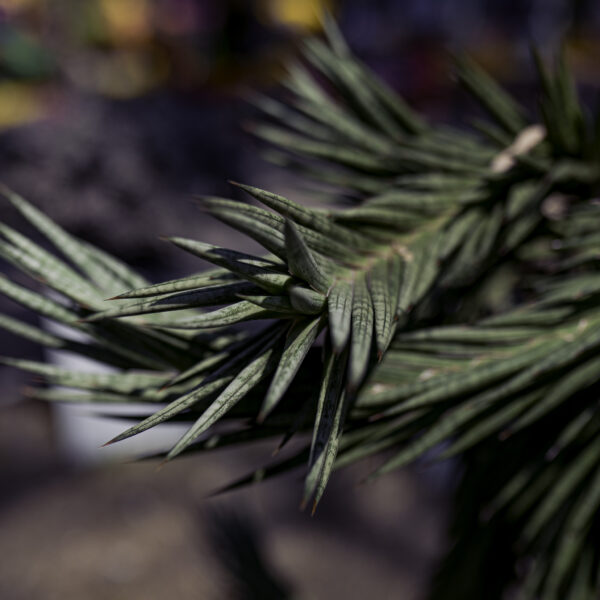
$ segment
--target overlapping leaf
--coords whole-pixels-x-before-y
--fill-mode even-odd
[[[0,257],[35,280],[37,287],[26,287],[0,275],[0,293],[63,327],[55,332],[0,314],[0,327],[46,347],[75,353],[114,367],[110,373],[80,373],[32,361],[4,358],[4,362],[29,371],[58,388],[31,388],[28,394],[51,401],[128,403],[148,400],[162,405],[111,441],[116,442],[173,419],[190,426],[166,457],[281,435],[280,450],[294,434],[308,434],[305,447],[239,482],[259,481],[309,461],[303,502],[319,503],[332,471],[382,451],[387,457],[374,477],[424,457],[466,455],[466,486],[477,464],[493,465],[494,481],[482,486],[481,506],[490,522],[510,525],[533,562],[521,583],[525,597],[592,599],[598,583],[594,537],[600,503],[600,453],[597,391],[600,371],[600,281],[598,273],[600,211],[595,199],[600,181],[600,129],[588,122],[562,57],[552,75],[537,61],[542,87],[539,119],[533,118],[476,65],[464,57],[456,60],[458,78],[495,121],[475,124],[483,136],[427,124],[352,55],[332,23],[327,23],[329,43],[311,38],[303,47],[304,62],[291,65],[286,85],[291,97],[285,102],[259,97],[254,100],[268,120],[252,127],[255,134],[278,148],[271,158],[333,189],[324,208],[308,208],[287,197],[238,183],[252,202],[210,197],[200,199],[200,209],[257,241],[266,251],[259,257],[180,237],[170,242],[212,265],[211,270],[152,285],[116,259],[65,232],[21,197],[3,190],[11,203],[53,248],[0,223]],[[237,430],[214,432],[214,426],[223,419],[234,420]]]

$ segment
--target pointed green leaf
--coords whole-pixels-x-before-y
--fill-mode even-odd
[[[347,351],[339,355],[329,352],[326,360],[324,375],[322,381],[309,458],[309,471],[306,477],[303,505],[306,505],[315,494],[320,495],[328,479],[337,453],[337,449],[343,426],[343,422],[347,403],[345,401],[346,393],[342,389],[348,354]]]
[[[218,198],[204,197],[201,201],[201,207],[222,222],[247,235],[256,241],[269,251],[281,259],[285,259],[285,246],[282,223],[281,219],[276,215],[258,207],[235,201]]]
[[[153,297],[181,291],[185,291],[200,288],[209,285],[216,285],[238,279],[236,275],[224,269],[213,269],[198,274],[130,290],[120,294],[112,299],[132,299]]]
[[[321,233],[328,237],[330,242],[336,241],[349,246],[355,250],[370,250],[373,245],[369,239],[358,233],[336,225],[333,221],[322,214],[298,204],[282,196],[254,187],[234,182],[231,182],[270,208],[297,224]]]
[[[58,385],[69,387],[95,390],[99,389],[127,393],[148,387],[159,387],[171,378],[168,373],[134,372],[108,373],[89,373],[73,371],[52,365],[34,361],[6,358],[0,358],[1,363],[40,375]]]
[[[291,273],[304,280],[317,291],[327,293],[330,283],[330,279],[322,272],[309,249],[295,226],[291,221],[286,220],[285,227],[285,238],[288,266]]]
[[[16,284],[15,284],[0,274],[0,293],[4,295],[25,307],[39,314],[61,323],[71,325],[75,325],[79,317],[78,315],[52,300]]]
[[[59,348],[64,345],[64,340],[57,336],[16,319],[6,315],[0,314],[0,328],[4,329],[16,335],[29,340],[42,346],[48,347]]]
[[[352,311],[353,289],[353,285],[347,281],[341,280],[336,280],[332,286],[328,298],[328,302],[329,320],[331,339],[334,351],[339,354],[346,345],[350,335]]]
[[[296,309],[287,297],[283,296],[271,296],[257,295],[249,296],[251,295],[238,294],[238,298],[249,302],[268,311],[285,313],[289,314],[294,313]]]
[[[242,253],[228,250],[200,242],[183,238],[176,237],[168,239],[174,244],[212,263],[230,270],[243,278],[253,282],[270,292],[279,293],[283,291],[287,285],[293,281],[290,276],[280,271],[280,266],[271,261]]]
[[[0,223],[0,233],[15,246],[3,243],[0,247],[5,258],[32,276],[44,281],[62,293],[77,300],[81,299],[81,303],[94,305],[103,302],[98,290],[67,265],[18,232]]]
[[[265,336],[240,348],[234,348],[235,352],[230,353],[226,356],[227,360],[212,373],[204,379],[198,387],[171,402],[166,406],[108,442],[110,444],[126,439],[153,427],[170,419],[224,388],[233,380],[242,364],[264,346],[265,340],[269,341],[273,339],[274,329],[265,331]],[[204,372],[206,365],[202,365],[201,369],[195,366],[193,372],[188,373],[188,378]],[[177,383],[173,379],[170,384]]]
[[[160,327],[172,329],[209,329],[228,326],[245,321],[259,319],[264,319],[272,317],[274,313],[248,301],[242,300],[219,309],[199,315],[195,317],[180,319],[171,321],[163,320],[160,323]]]
[[[348,383],[351,389],[357,389],[365,376],[370,358],[373,333],[374,310],[370,295],[368,291],[364,273],[359,273],[354,282],[354,293],[352,303],[352,328],[350,350],[349,372]]]
[[[229,284],[206,287],[191,291],[179,292],[148,301],[127,305],[121,308],[103,311],[86,318],[87,323],[108,319],[186,309],[186,308],[211,306],[235,302],[242,295],[260,291],[260,288],[249,282],[234,282]]]
[[[205,411],[202,415],[177,443],[167,455],[167,460],[172,459],[180,453],[236,404],[253,388],[263,379],[270,374],[276,366],[279,357],[274,347],[281,337],[283,329],[278,334],[268,342],[259,355],[247,364],[236,376]]]
[[[133,274],[124,264],[87,244],[82,243],[65,231],[40,211],[17,194],[2,185],[0,190],[25,218],[34,226],[66,256],[74,264],[93,281],[98,279],[97,275],[99,270],[105,271],[108,262],[116,273],[117,265],[121,273]],[[130,281],[137,286],[145,284],[144,280],[139,277],[131,277]]]
[[[289,387],[317,336],[322,325],[322,319],[317,318],[310,320],[301,320],[294,323],[287,336],[283,352],[280,358],[278,366],[270,386],[264,399],[258,418],[261,423],[278,403]]]
[[[307,287],[296,285],[291,285],[288,289],[289,296],[291,304],[296,310],[304,314],[319,314],[323,311],[326,301],[326,296]]]
[[[595,439],[588,447],[583,450],[563,475],[560,480],[555,482],[550,491],[543,498],[530,517],[522,533],[523,540],[530,541],[534,539],[557,511],[561,509],[566,499],[589,474],[597,464],[600,447],[600,439]]]
[[[483,440],[488,438],[495,432],[500,430],[535,403],[542,397],[544,390],[536,390],[517,399],[508,402],[497,411],[475,422],[444,451],[441,458],[446,459],[456,455],[475,445]]]
[[[545,397],[522,416],[510,429],[512,434],[528,426],[558,407],[561,403],[567,400],[573,396],[579,391],[590,386],[600,379],[600,357],[592,358],[582,364],[577,366],[559,380],[545,396]]]
[[[376,339],[379,356],[383,355],[386,350],[391,338],[393,310],[392,306],[392,297],[390,291],[390,282],[388,265],[387,261],[381,260],[376,262],[369,271],[368,278],[368,283],[374,310]],[[393,301],[395,305],[396,298]]]
[[[456,57],[457,73],[461,81],[492,116],[509,132],[516,134],[527,124],[522,114],[522,110],[502,88],[474,62],[464,56]]]

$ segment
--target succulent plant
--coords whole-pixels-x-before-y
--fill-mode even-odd
[[[259,204],[214,197],[200,198],[200,209],[260,243],[266,253],[255,256],[189,239],[169,238],[173,244],[213,264],[213,269],[153,285],[116,258],[69,234],[14,192],[4,188],[4,196],[56,249],[52,253],[7,225],[0,224],[0,256],[43,285],[31,290],[0,275],[0,292],[36,313],[80,333],[76,341],[0,314],[0,326],[46,347],[65,350],[116,367],[112,373],[83,373],[29,360],[3,358],[4,362],[42,376],[52,387],[30,388],[32,397],[58,402],[155,403],[157,409],[110,442],[117,442],[173,419],[190,424],[187,431],[164,458],[274,437],[280,450],[293,435],[304,441],[300,450],[280,457],[229,487],[260,480],[303,465],[306,470],[304,501],[316,507],[333,471],[375,454],[383,458],[372,478],[426,457],[430,460],[461,455],[463,467],[457,494],[455,532],[458,540],[440,573],[433,595],[442,598],[499,598],[513,584],[524,598],[597,598],[599,581],[597,533],[600,525],[600,420],[598,410],[600,367],[600,203],[594,199],[600,183],[600,110],[591,117],[583,106],[562,54],[550,73],[534,52],[541,87],[537,112],[520,105],[467,57],[456,57],[456,77],[491,117],[462,130],[426,122],[354,56],[333,24],[327,22],[327,39],[310,38],[303,43],[302,59],[289,65],[286,102],[256,95],[253,100],[263,116],[251,131],[271,145],[270,159],[320,185],[318,209],[249,185],[235,184]]]

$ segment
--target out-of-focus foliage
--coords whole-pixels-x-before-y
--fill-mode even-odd
[[[56,81],[61,77],[86,90],[116,98],[131,98],[165,86],[171,86],[195,89],[209,82],[225,81],[240,76],[238,63],[242,57],[247,69],[250,64],[248,53],[254,53],[259,61],[261,27],[266,31],[280,26],[303,30],[320,28],[320,16],[330,3],[319,0],[302,0],[294,2],[277,2],[265,1],[252,3],[206,0],[90,0],[82,3],[77,0],[58,0],[52,3],[41,0],[2,0],[0,7],[0,70],[7,78],[28,81],[32,92],[41,91],[38,84]],[[25,119],[22,112],[16,112],[12,121],[16,124]]]
[[[290,54],[289,40],[299,33],[320,30],[323,12],[330,11],[339,16],[354,38],[391,78],[414,96],[427,99],[437,108],[435,99],[443,88],[447,69],[445,43],[460,43],[496,76],[517,86],[527,85],[528,73],[508,67],[507,55],[515,59],[525,37],[533,36],[546,49],[569,27],[568,43],[579,78],[587,83],[597,76],[598,41],[595,33],[600,13],[590,0],[554,3],[550,11],[543,2],[526,3],[518,12],[500,0],[465,4],[454,0],[440,0],[434,3],[381,0],[374,6],[352,0],[98,0],[0,0],[0,78],[25,85],[18,98],[28,97],[23,103],[14,100],[9,88],[0,90],[0,128],[40,118],[58,102],[53,91],[66,85],[111,98],[129,99],[163,89],[206,90],[211,87],[260,81],[271,82],[280,69],[277,59]],[[408,60],[396,64],[383,60],[381,48],[407,51]]]

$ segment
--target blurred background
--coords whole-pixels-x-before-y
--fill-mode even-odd
[[[197,193],[237,196],[226,179],[238,180],[300,199],[305,193],[293,177],[260,159],[260,147],[241,127],[254,115],[243,99],[248,88],[273,92],[300,35],[319,32],[321,11],[332,11],[355,52],[416,107],[432,119],[459,123],[466,103],[450,77],[449,50],[465,50],[528,104],[535,102],[528,44],[533,41],[549,54],[563,41],[584,94],[592,94],[600,79],[600,3],[593,0],[135,0],[0,0],[0,179],[39,206],[71,232],[125,259],[154,281],[190,274],[200,267],[193,258],[159,241],[157,236],[176,234],[243,249],[253,248],[249,242],[205,218],[189,200]],[[22,398],[21,389],[28,381],[23,374],[0,367],[0,598],[7,600],[180,598],[185,599],[249,598],[423,598],[437,561],[446,546],[445,519],[455,466],[423,467],[397,473],[368,486],[356,487],[369,463],[336,475],[315,518],[298,512],[302,478],[293,476],[207,500],[209,492],[267,461],[273,448],[258,445],[241,452],[226,452],[179,460],[157,473],[153,464],[127,462],[147,448],[164,448],[178,433],[172,426],[157,435],[151,432],[110,452],[97,447],[125,427],[120,422],[100,422],[84,410],[50,408]],[[0,331],[0,353],[42,360],[40,349]],[[238,584],[248,563],[270,583],[258,593]],[[0,311],[28,319],[20,308],[0,297]],[[0,220],[17,225],[16,215],[0,203]]]

